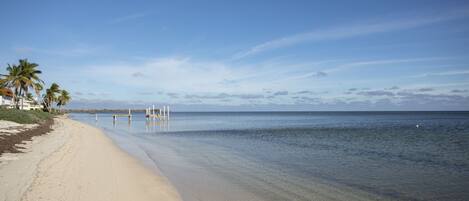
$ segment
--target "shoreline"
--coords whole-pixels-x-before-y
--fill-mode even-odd
[[[11,153],[3,154],[0,159],[0,200],[134,200],[180,200],[180,196],[176,190],[163,175],[149,169],[121,149],[107,136],[98,128],[64,117],[55,119],[54,130],[46,135],[34,137],[32,141],[25,143],[23,153]]]

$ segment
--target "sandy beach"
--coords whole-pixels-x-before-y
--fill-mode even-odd
[[[120,149],[100,130],[91,126],[66,118],[57,118],[53,130],[50,134],[36,137],[25,145],[24,153],[11,153],[3,154],[0,158],[0,200],[7,201],[29,200],[33,201],[44,200],[128,200],[180,200],[179,194],[162,175],[148,169]]]

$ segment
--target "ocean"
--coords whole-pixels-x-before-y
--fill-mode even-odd
[[[134,114],[132,122],[128,122],[126,118],[119,118],[114,125],[110,113],[100,113],[96,122],[94,114],[71,113],[72,118],[101,128],[116,144],[155,171],[163,174],[176,188],[184,200],[241,200],[379,200],[469,200],[469,112],[174,112],[167,121],[146,121],[143,113]]]

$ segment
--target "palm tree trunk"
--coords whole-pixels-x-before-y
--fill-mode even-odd
[[[53,112],[53,106],[52,108],[53,101],[51,100],[49,100],[48,105],[48,112]]]
[[[18,102],[21,101],[21,109],[23,109],[23,100],[24,102],[22,95],[22,89],[21,86],[19,92],[18,96],[19,96],[22,98],[18,100]],[[20,108],[18,105],[17,108]]]
[[[16,87],[14,93],[14,99],[13,101],[15,105],[16,110],[17,109],[19,109],[18,98],[18,91]]]
[[[50,112],[50,102],[51,101],[47,100],[45,105],[46,107],[47,112]]]
[[[17,95],[13,94],[12,100],[16,107],[16,96]]]

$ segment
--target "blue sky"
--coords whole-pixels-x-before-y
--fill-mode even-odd
[[[73,100],[69,108],[94,108],[141,107],[151,104],[170,104],[177,110],[436,110],[469,110],[469,3],[465,1],[308,1],[74,1],[12,1],[0,2],[0,65],[5,66],[23,57],[40,64],[45,83],[57,82],[72,93]]]

